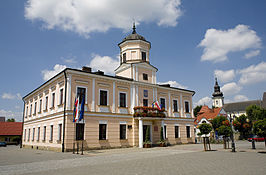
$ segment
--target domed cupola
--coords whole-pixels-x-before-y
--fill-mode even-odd
[[[132,30],[133,29],[132,33],[125,37],[118,45],[120,48],[120,64],[125,63],[147,62],[149,63],[149,52],[151,47],[151,43],[144,38],[144,37],[140,35],[136,32],[136,27],[134,22]]]

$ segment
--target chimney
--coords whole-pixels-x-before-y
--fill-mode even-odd
[[[98,72],[94,72],[98,75],[104,75],[104,72],[100,70],[96,71]]]
[[[91,73],[91,67],[83,66],[82,69],[82,71],[89,73]]]

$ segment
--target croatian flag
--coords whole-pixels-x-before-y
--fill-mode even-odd
[[[73,122],[76,122],[78,118],[79,106],[79,98],[75,98],[74,106],[73,117]]]
[[[158,101],[155,101],[152,105],[154,108],[154,104],[160,111],[161,109],[161,108]]]
[[[85,101],[85,97],[83,97],[82,100],[80,112],[79,117],[79,121],[81,121],[83,119],[84,115],[84,107]]]

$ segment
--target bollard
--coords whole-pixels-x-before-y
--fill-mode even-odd
[[[252,139],[252,149],[256,149],[255,146],[255,142],[253,138]]]

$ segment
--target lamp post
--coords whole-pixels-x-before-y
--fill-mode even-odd
[[[235,150],[235,146],[234,135],[234,131],[232,123],[233,119],[232,121],[231,113],[230,116],[230,124],[232,131],[231,135],[232,143],[232,152],[237,152]],[[233,117],[234,117],[234,116],[233,115]]]

